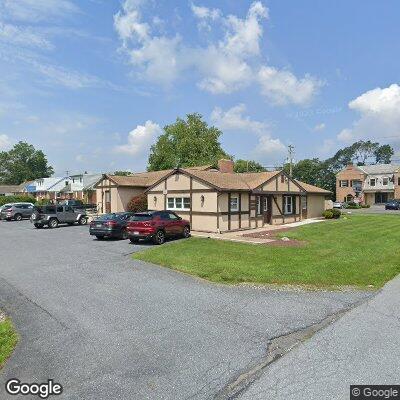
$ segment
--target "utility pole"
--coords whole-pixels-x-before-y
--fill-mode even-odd
[[[293,145],[289,145],[288,148],[289,157],[288,155],[289,165],[289,174],[291,178],[293,174],[293,161],[294,147]]]

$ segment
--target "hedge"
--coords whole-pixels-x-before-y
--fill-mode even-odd
[[[25,202],[29,202],[34,204],[36,203],[36,199],[35,198],[31,196],[21,195],[16,195],[12,196],[0,196],[0,206],[4,205],[5,204],[12,203]]]

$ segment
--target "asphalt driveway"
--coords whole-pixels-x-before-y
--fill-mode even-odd
[[[160,267],[132,260],[130,254],[144,247],[132,245],[127,241],[97,241],[88,236],[88,227],[65,227],[54,230],[35,230],[29,222],[0,222],[1,254],[0,263],[0,306],[12,317],[21,336],[20,344],[0,375],[0,399],[17,399],[4,392],[4,382],[13,376],[24,382],[43,382],[50,378],[63,385],[64,393],[56,398],[73,400],[148,399],[210,399],[234,378],[255,364],[265,355],[269,339],[310,325],[371,295],[361,292],[291,292],[260,288],[227,286],[212,284]]]

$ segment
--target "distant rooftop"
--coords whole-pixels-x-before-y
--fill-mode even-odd
[[[358,166],[359,170],[360,169],[367,174],[386,174],[384,173],[390,174],[394,173],[400,169],[400,165],[390,164],[375,164],[377,165],[372,165]]]

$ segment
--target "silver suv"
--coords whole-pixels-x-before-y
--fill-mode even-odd
[[[35,207],[30,219],[36,228],[42,228],[46,225],[50,228],[57,228],[59,224],[63,224],[74,225],[76,222],[80,225],[87,225],[87,218],[86,211],[82,209],[76,209],[71,206],[63,205],[48,205],[46,206],[39,206]]]
[[[20,221],[24,218],[30,218],[33,212],[34,208],[33,204],[31,203],[14,203],[16,204],[12,204],[4,206],[1,211],[0,215],[0,219],[13,220]]]

